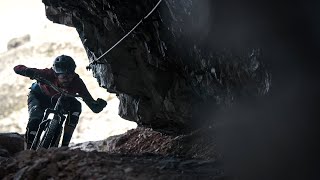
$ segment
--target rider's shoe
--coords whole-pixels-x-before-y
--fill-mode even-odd
[[[62,143],[61,147],[62,146],[68,146],[70,142],[72,137],[72,132],[71,134],[66,132],[64,132]]]

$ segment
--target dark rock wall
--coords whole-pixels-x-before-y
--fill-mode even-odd
[[[103,58],[101,63],[91,65],[93,73],[99,84],[110,92],[118,94],[120,101],[119,113],[121,117],[136,122],[141,125],[168,132],[181,132],[198,127],[206,122],[213,123],[206,118],[212,115],[216,110],[230,106],[240,98],[263,96],[268,93],[271,85],[271,76],[263,60],[263,51],[257,42],[259,34],[253,33],[252,28],[245,28],[244,25],[256,21],[246,14],[237,13],[240,9],[231,5],[229,9],[225,8],[227,4],[219,1],[203,0],[164,0],[151,16],[122,42]],[[96,59],[112,46],[137,24],[154,6],[159,1],[155,0],[140,1],[136,0],[42,0],[46,7],[46,16],[53,22],[75,27],[79,34],[90,61]]]

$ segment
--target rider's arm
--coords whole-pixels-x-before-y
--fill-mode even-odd
[[[87,105],[94,113],[98,113],[102,111],[103,109],[107,104],[107,102],[102,99],[98,98],[97,101],[93,99],[93,98],[89,92],[86,86],[83,81],[79,78],[79,83],[78,81],[79,89],[79,95],[86,98],[83,99]]]
[[[47,69],[42,69],[30,68],[23,65],[18,65],[14,67],[15,74],[16,73],[20,75],[32,78],[37,75],[38,76],[44,77],[44,78],[48,77],[50,73],[49,72],[50,70],[46,68]]]

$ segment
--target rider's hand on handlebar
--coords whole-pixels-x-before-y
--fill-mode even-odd
[[[100,98],[99,98],[96,100],[95,101],[92,97],[90,98],[84,98],[84,101],[88,106],[94,113],[98,113],[102,111],[107,104],[108,103],[104,100]]]
[[[98,113],[102,111],[103,109],[107,104],[108,103],[104,100],[99,98],[97,100],[93,102],[94,103],[89,106],[92,111],[96,113]]]

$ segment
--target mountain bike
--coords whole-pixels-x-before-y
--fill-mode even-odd
[[[44,83],[48,85],[53,88],[57,92],[59,96],[57,101],[53,109],[51,108],[47,108],[44,113],[44,116],[40,124],[32,144],[30,149],[32,150],[36,150],[40,148],[43,148],[58,147],[60,140],[63,128],[63,125],[66,118],[64,114],[65,114],[63,108],[63,103],[62,99],[66,97],[81,98],[82,100],[91,101],[93,101],[89,99],[76,94],[71,94],[59,88],[49,81],[43,78],[39,77],[35,77],[33,78],[39,82]],[[49,116],[52,115],[54,116]],[[53,118],[48,118],[51,117]]]

